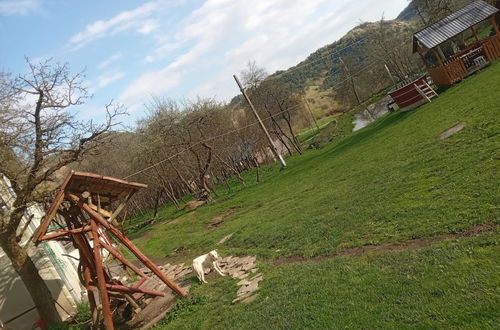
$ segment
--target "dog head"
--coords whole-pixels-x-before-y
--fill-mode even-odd
[[[219,258],[219,256],[216,250],[213,250],[209,252],[209,254],[214,260],[218,260]]]

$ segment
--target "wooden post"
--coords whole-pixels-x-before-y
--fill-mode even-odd
[[[239,88],[250,107],[265,134],[266,137],[270,145],[270,147],[272,151],[276,158],[280,161],[283,168],[286,168],[286,163],[283,158],[278,151],[270,135],[255,108],[253,104],[247,94],[245,90],[238,79],[236,75],[233,75],[234,78]]]
[[[351,83],[352,89],[354,93],[358,103],[358,105],[362,103],[355,86],[354,77],[352,76],[350,71],[348,67],[341,57],[339,57],[340,60],[343,65],[347,75]]]
[[[386,65],[388,64],[384,64],[384,66],[390,78],[393,83],[393,84],[395,88],[397,84],[395,79],[392,74],[388,66]]]
[[[87,290],[89,303],[92,313],[92,321],[95,326],[98,322],[98,311],[97,307],[93,288],[91,286],[91,272],[89,266],[85,263],[82,264],[83,268],[83,277],[85,282],[85,286]]]
[[[493,16],[492,15],[491,20],[492,25],[497,37],[500,37],[500,32],[498,24],[496,18],[495,20],[495,16]]]
[[[443,61],[446,61],[446,57],[440,46],[437,46],[436,48],[439,54]]]
[[[474,37],[477,43],[479,40],[478,36],[473,26],[469,29],[471,30]]]
[[[436,50],[437,49],[432,49],[434,55],[437,59],[439,63],[440,66],[444,65],[443,64],[443,60],[440,55]]]
[[[101,300],[102,310],[103,312],[104,324],[107,330],[113,330],[114,328],[111,311],[109,297],[106,284],[106,280],[103,267],[103,262],[100,249],[100,240],[97,223],[94,219],[91,219],[92,232],[93,238],[93,244],[94,256],[96,265],[95,269]]]

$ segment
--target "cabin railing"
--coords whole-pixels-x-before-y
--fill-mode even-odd
[[[428,71],[436,85],[451,85],[462,80],[462,79],[492,62],[500,58],[500,35],[496,35],[483,40],[455,54],[450,58],[443,62],[439,65],[434,67],[428,67]]]
[[[468,71],[463,62],[461,58],[453,58],[443,62],[441,65],[434,67],[428,68],[428,71],[432,78],[435,84],[440,85],[451,85],[463,79],[467,75]]]
[[[495,35],[485,40],[483,44],[483,48],[487,57],[490,62],[492,62],[500,58],[500,35]]]

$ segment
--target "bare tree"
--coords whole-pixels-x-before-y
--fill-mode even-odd
[[[0,245],[11,261],[13,267],[23,282],[31,296],[41,317],[48,326],[60,321],[49,290],[27,252],[28,245],[22,246],[17,232],[25,232],[20,227],[24,215],[30,204],[47,200],[52,194],[58,171],[70,164],[95,151],[98,144],[118,123],[116,118],[124,112],[121,106],[111,103],[106,106],[106,120],[100,124],[78,121],[69,109],[84,103],[89,96],[87,89],[83,85],[84,73],[71,74],[67,64],[53,63],[51,59],[35,64],[26,59],[28,66],[28,72],[15,78],[2,73],[0,83],[1,120],[6,124],[0,123],[0,137],[3,150],[0,171],[10,179],[16,197],[9,210],[0,216]]]
[[[379,61],[387,65],[392,74],[396,76],[398,80],[404,80],[406,76],[412,74],[418,69],[417,60],[413,54],[411,41],[412,30],[412,26],[406,22],[387,21],[382,18],[379,22],[374,24],[370,31],[370,43],[368,47],[370,56]]]
[[[249,61],[247,64],[247,68],[240,73],[245,89],[250,89],[258,87],[262,81],[264,81],[268,74],[265,69],[257,65],[256,61]]]
[[[471,0],[413,0],[413,5],[422,25],[425,26],[432,24],[446,16],[450,14],[455,10],[473,1]]]

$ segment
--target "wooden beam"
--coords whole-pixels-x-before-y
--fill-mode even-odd
[[[54,200],[46,214],[43,221],[38,228],[36,235],[35,234],[32,241],[36,244],[40,243],[40,238],[45,235],[52,220],[56,214],[59,207],[63,201],[65,196],[65,189],[70,180],[74,173],[72,170],[59,189]]]
[[[148,278],[144,277],[142,278],[133,285],[133,287],[137,288],[141,286],[147,279]]]
[[[186,297],[187,295],[186,291],[180,287],[161,271],[158,266],[149,260],[130,240],[117,229],[106,221],[101,215],[96,212],[79,197],[67,192],[66,197],[75,203],[81,208],[95,221],[108,230],[132,252],[136,257],[171,289],[180,296]]]
[[[440,54],[434,49],[432,49],[432,51],[434,55],[437,59],[439,63],[440,66],[444,65],[443,64],[443,60],[441,58]]]
[[[500,30],[497,22],[494,15],[493,17],[492,15],[491,20],[491,21],[494,31],[496,32],[496,36],[499,37],[500,37]]]
[[[145,290],[138,288],[134,287],[130,287],[122,285],[106,284],[106,286],[108,290],[125,292],[130,293],[141,293],[156,296],[165,296],[165,294],[161,292],[158,292],[149,290]]]
[[[127,203],[133,195],[134,195],[135,191],[130,191],[127,195],[125,199],[125,200],[122,201],[116,209],[111,215],[108,219],[108,222],[113,224],[114,226],[118,226],[118,224],[115,220],[125,207]]]
[[[83,277],[85,282],[85,286],[87,290],[89,304],[92,312],[92,321],[94,325],[97,325],[98,321],[98,311],[95,297],[93,288],[91,285],[91,271],[89,267],[89,266],[84,263],[82,263],[83,272]]]
[[[91,221],[93,240],[94,260],[95,258],[96,269],[95,269],[101,300],[102,311],[103,311],[104,324],[107,330],[113,330],[114,328],[111,309],[110,302],[107,289],[107,285],[103,267],[103,262],[100,249],[100,239],[98,231],[98,226],[96,221],[93,218]]]
[[[91,231],[91,226],[88,225],[77,229],[68,230],[64,230],[49,234],[43,236],[39,238],[39,241],[49,240],[64,236]]]
[[[478,40],[479,41],[478,35],[477,34],[473,26],[469,29],[471,30],[474,37],[477,43]]]
[[[119,252],[111,246],[101,241],[100,243],[103,248],[104,248],[117,259],[125,265],[127,266],[143,278],[147,277],[146,276],[138,267],[134,265],[129,261]]]

